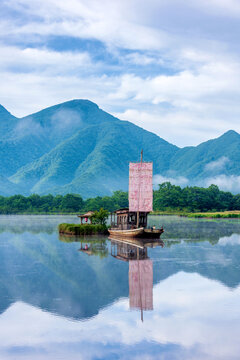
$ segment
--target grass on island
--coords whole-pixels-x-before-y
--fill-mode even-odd
[[[98,224],[76,224],[63,223],[59,224],[58,229],[60,234],[77,235],[83,235],[108,234],[108,229],[106,225]]]

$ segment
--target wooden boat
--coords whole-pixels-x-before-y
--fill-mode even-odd
[[[110,236],[126,237],[131,238],[140,238],[159,239],[160,235],[164,232],[163,228],[157,228],[154,226],[151,228],[147,228],[148,224],[148,214],[153,210],[153,196],[152,181],[153,167],[151,162],[143,162],[143,151],[141,151],[141,161],[139,162],[129,164],[129,208],[122,208],[117,210],[113,213],[111,213],[111,227],[109,230]],[[115,215],[117,215],[117,223],[115,220]]]
[[[141,227],[141,228],[125,230],[119,229],[112,229],[114,228],[109,229],[110,236],[124,237],[129,238],[136,238],[159,239],[161,235],[164,231],[163,228],[159,229],[148,229]]]
[[[151,229],[144,228],[144,231],[141,237],[148,238],[156,238],[154,239],[160,238],[161,234],[165,231],[164,230],[163,228],[157,229],[153,229],[149,228]]]
[[[134,238],[132,237],[138,238],[142,236],[144,232],[144,228],[142,226],[141,228],[133,229],[126,230],[118,229],[111,228],[108,230],[110,234],[110,236],[119,237],[123,237]]]

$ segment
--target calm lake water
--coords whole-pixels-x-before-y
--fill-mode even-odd
[[[0,359],[47,359],[87,359],[240,359],[240,220],[196,220],[174,217],[166,217],[154,216],[150,217],[151,224],[164,225],[165,232],[162,237],[164,244],[151,248],[132,247],[109,241],[106,237],[94,237],[91,244],[86,238],[80,242],[68,237],[59,237],[56,226],[62,222],[76,222],[76,216],[0,216]],[[128,253],[134,260],[137,249],[142,260],[124,261]],[[89,246],[88,251],[80,251],[85,248],[86,240]]]

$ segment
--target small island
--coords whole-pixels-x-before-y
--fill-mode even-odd
[[[102,208],[98,211],[93,211],[95,212],[90,211],[85,214],[77,215],[80,219],[81,223],[79,224],[75,224],[63,223],[59,224],[58,229],[60,234],[71,235],[105,235],[109,234],[107,225],[106,224],[107,219],[109,214],[108,211]],[[84,224],[83,222],[83,218],[85,222]]]

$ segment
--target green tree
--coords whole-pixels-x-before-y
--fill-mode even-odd
[[[92,216],[92,220],[93,224],[100,224],[105,225],[109,214],[108,210],[105,210],[102,208],[101,207],[99,211],[95,211],[93,215]]]
[[[62,210],[67,210],[72,212],[76,212],[80,211],[83,207],[83,200],[81,196],[80,195],[72,194],[68,194],[64,196],[63,196],[60,207],[61,207]]]

